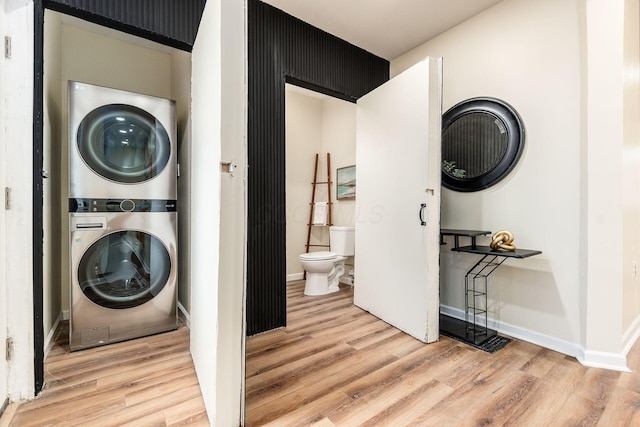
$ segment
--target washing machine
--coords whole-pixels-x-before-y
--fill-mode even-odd
[[[163,200],[133,199],[77,199],[70,199],[69,225],[70,229],[70,268],[71,284],[70,347],[71,351],[97,346],[177,329],[177,232],[176,227],[177,215],[175,202]]]
[[[73,81],[68,81],[69,134],[69,197],[78,198],[177,199],[177,163],[175,102],[171,100]]]

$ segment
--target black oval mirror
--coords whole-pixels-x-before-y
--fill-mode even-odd
[[[442,131],[442,183],[445,187],[456,191],[469,192],[482,190],[495,184],[505,177],[515,166],[524,148],[525,135],[523,123],[515,109],[505,102],[494,98],[483,97],[466,100],[449,109],[443,116]]]

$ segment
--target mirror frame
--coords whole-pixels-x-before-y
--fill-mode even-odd
[[[525,129],[522,119],[513,107],[500,99],[488,97],[478,97],[465,100],[452,107],[444,113],[442,123],[442,143],[444,148],[444,137],[447,129],[457,120],[469,114],[477,113],[490,114],[503,123],[507,131],[507,147],[504,155],[488,172],[470,179],[452,177],[442,169],[442,186],[452,190],[462,192],[471,192],[483,190],[496,184],[507,176],[516,165],[524,149],[525,137]]]

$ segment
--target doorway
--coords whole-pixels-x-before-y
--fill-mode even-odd
[[[354,227],[356,219],[354,199],[336,199],[336,169],[355,164],[355,142],[356,104],[287,83],[285,97],[286,159],[286,263],[287,282],[303,279],[304,271],[298,260],[299,255],[306,252],[305,244],[309,230],[310,206],[315,159],[315,155],[319,154],[318,169],[317,174],[319,183],[316,187],[316,201],[328,203],[327,172],[327,153],[330,154],[330,190],[331,195],[332,223],[325,226],[311,226],[310,243],[314,245],[329,245],[329,225],[346,226]],[[309,251],[330,249],[321,247],[312,247]],[[353,259],[346,259],[347,264],[353,269]]]
[[[43,254],[42,319],[46,347],[50,343],[59,322],[69,318],[70,311],[69,292],[69,254],[68,183],[67,171],[68,167],[67,100],[66,81],[73,80],[176,100],[178,137],[178,160],[189,171],[191,141],[189,128],[191,95],[191,54],[187,52],[101,26],[48,9],[44,12],[43,129],[43,170],[46,177],[43,182]],[[188,175],[184,174],[182,179],[178,179],[178,211],[181,218],[179,222],[181,240],[178,245],[187,248],[190,196]],[[179,270],[182,274],[179,279],[179,296],[184,312],[189,310],[189,286],[184,274],[188,272],[188,251],[184,250],[178,258]]]
[[[269,5],[256,0],[248,0],[248,97],[250,104],[248,112],[248,161],[251,166],[248,183],[247,216],[247,268],[246,313],[247,335],[253,335],[286,325],[286,257],[285,110],[285,81],[306,88],[310,88],[332,96],[352,102],[389,79],[389,62],[307,24]]]

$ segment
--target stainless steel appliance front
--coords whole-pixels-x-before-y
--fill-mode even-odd
[[[177,276],[176,212],[111,212],[77,213],[71,212],[70,216],[71,274],[71,296],[70,347],[72,351],[176,329],[177,325],[177,310],[176,306]]]
[[[174,101],[136,93],[77,82],[68,81],[69,109],[69,198],[86,198],[177,199],[177,179],[175,105]]]

